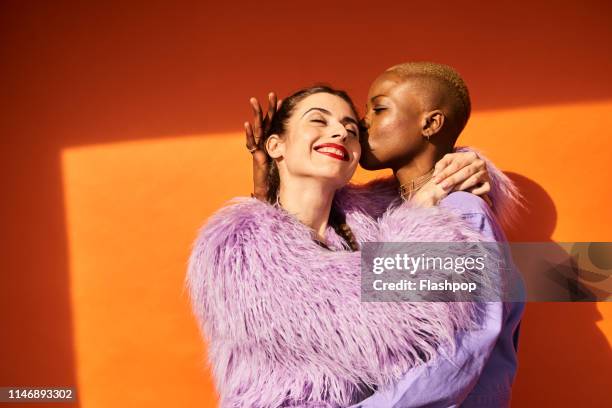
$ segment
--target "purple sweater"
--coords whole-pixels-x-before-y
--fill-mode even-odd
[[[381,390],[352,408],[419,407],[505,407],[509,406],[512,385],[517,367],[517,352],[519,328],[524,309],[524,303],[518,302],[487,302],[485,325],[477,330],[466,331],[456,334],[457,348],[453,354],[441,349],[439,357],[423,365],[409,370],[402,379],[392,386]],[[483,200],[469,193],[457,192],[451,194],[441,202],[441,206],[455,211],[487,240],[500,242],[505,241],[505,237],[492,212]],[[516,270],[512,269],[510,279],[521,285],[522,281]]]

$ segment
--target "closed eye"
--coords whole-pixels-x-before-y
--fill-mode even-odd
[[[314,122],[318,123],[327,124],[327,123],[324,119],[320,119],[316,118],[318,119],[311,119],[311,122]]]

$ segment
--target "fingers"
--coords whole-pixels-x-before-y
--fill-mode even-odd
[[[263,121],[263,130],[264,134],[268,132],[273,118],[276,112],[277,107],[278,103],[276,94],[273,92],[268,93],[268,110]]]
[[[489,182],[485,182],[483,183],[467,189],[466,191],[468,191],[473,194],[480,196],[484,199],[485,197],[490,198],[486,195],[491,191],[491,187]]]
[[[256,98],[253,97],[249,99],[253,112],[254,116],[253,133],[256,146],[257,144],[258,146],[263,135],[262,126],[263,122],[261,106]]]
[[[471,177],[479,172],[478,167],[472,164],[468,165],[464,167],[458,167],[462,164],[453,164],[451,163],[444,171],[443,173],[447,171],[452,172],[440,183],[439,183],[442,188],[447,189],[453,186],[457,187],[466,181]],[[439,175],[442,176],[442,173]]]
[[[275,93],[274,92],[270,92],[268,95],[268,100],[269,104],[268,109],[268,113],[272,112],[273,115],[276,110],[277,102],[277,97]]]
[[[456,153],[451,153],[447,154],[440,160],[436,164],[434,168],[434,182],[439,183],[468,165],[474,165],[479,168],[484,166],[484,162],[473,152],[460,152]]]
[[[450,154],[446,154],[435,164],[434,169],[433,179],[432,180],[436,183],[437,183],[442,180],[439,176],[442,171],[452,162],[452,158]]]
[[[246,138],[246,145],[249,149],[253,147],[257,146],[257,144],[254,137],[253,130],[250,123],[245,121],[244,125]]]
[[[277,95],[273,92],[268,93],[268,109],[265,115],[263,115],[263,110],[258,100],[253,96],[249,101],[252,108],[254,117],[254,123],[252,128],[253,132],[253,136],[256,144],[259,146],[263,136],[268,132],[273,118],[277,111],[281,107],[282,100],[278,100]]]
[[[455,183],[454,191],[464,191],[470,188],[478,186],[483,183],[488,181],[487,177],[487,173],[484,171],[477,171],[466,178],[462,181]],[[448,178],[445,182],[455,177],[463,176],[464,174],[468,174],[476,170],[474,166],[467,166],[455,175]]]
[[[477,167],[479,171],[487,171],[487,169],[486,162],[480,158],[476,155],[476,159],[475,159],[470,163],[473,165]]]

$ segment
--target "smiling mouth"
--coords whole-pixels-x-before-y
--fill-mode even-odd
[[[349,161],[349,156],[348,151],[342,146],[337,144],[329,143],[325,143],[314,147],[314,150],[321,154],[323,154],[336,159],[344,161]]]

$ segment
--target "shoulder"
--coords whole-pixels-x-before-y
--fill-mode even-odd
[[[263,215],[272,216],[278,212],[278,209],[268,203],[259,200],[254,198],[244,197],[236,197],[229,201],[227,204],[212,215],[209,221],[220,219],[225,219],[233,222],[246,221],[255,221]]]
[[[219,244],[238,237],[243,238],[250,236],[255,236],[265,230],[272,229],[281,222],[288,221],[291,217],[285,212],[269,204],[253,198],[239,197],[231,200],[226,205],[216,212],[199,228],[197,236],[196,242],[200,244]]]
[[[383,214],[398,197],[398,188],[399,186],[394,176],[376,179],[364,184],[349,184],[336,192],[335,200],[337,204],[343,211],[348,212],[354,211],[358,212],[365,213],[376,218]]]
[[[410,242],[416,241],[425,242],[450,242],[471,240],[476,242],[482,240],[478,232],[468,228],[469,224],[456,211],[442,207],[420,207],[410,202],[402,202],[401,204],[389,209],[378,221],[380,237],[378,241],[391,242],[405,241]]]
[[[454,212],[460,216],[469,226],[482,234],[486,241],[505,241],[505,237],[495,215],[487,203],[480,197],[471,193],[460,191],[449,194],[446,198],[441,201],[440,206],[441,207]]]
[[[468,214],[471,213],[479,213],[489,215],[491,211],[487,203],[483,199],[476,195],[465,191],[458,191],[450,194],[440,201],[440,207],[456,210],[462,213]]]

